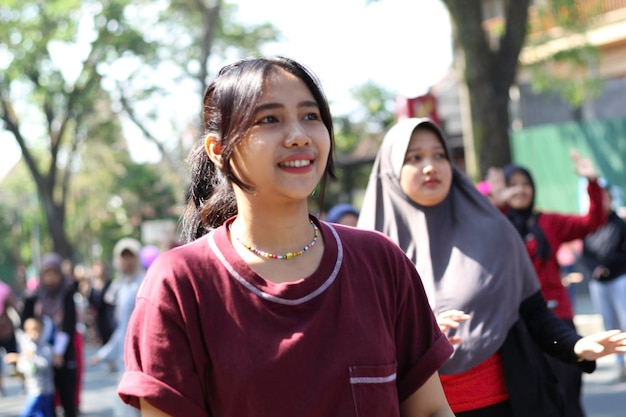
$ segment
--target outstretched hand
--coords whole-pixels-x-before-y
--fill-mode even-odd
[[[463,311],[457,310],[447,310],[437,315],[437,322],[440,329],[444,334],[453,329],[457,329],[461,322],[469,320],[471,316]],[[448,340],[454,345],[461,342],[461,338],[457,336],[448,336]]]
[[[504,172],[502,168],[490,167],[487,172],[486,180],[491,184],[491,197],[494,203],[498,207],[506,206],[509,199],[513,194],[519,190],[520,186],[512,187],[507,187]]]
[[[597,174],[593,162],[587,158],[582,158],[579,153],[575,150],[571,150],[570,155],[575,165],[575,172],[580,176],[585,177],[588,179],[597,179]]]
[[[575,353],[581,358],[583,359],[592,361],[611,354],[622,353],[626,353],[626,332],[622,332],[619,330],[611,330],[593,334],[589,336],[584,337],[577,342],[574,348]]]

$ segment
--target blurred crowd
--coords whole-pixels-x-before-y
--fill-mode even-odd
[[[62,409],[65,417],[79,415],[82,378],[86,367],[105,361],[111,373],[123,371],[123,341],[127,322],[134,306],[135,297],[146,270],[160,253],[159,249],[151,245],[142,245],[138,240],[128,237],[116,243],[110,262],[100,259],[88,264],[77,264],[54,253],[46,253],[41,259],[38,273],[28,277],[27,267],[18,266],[11,286],[0,279],[0,358],[0,396],[7,396],[2,379],[9,377],[20,379],[26,399],[23,414],[40,412],[32,415],[53,416],[56,409]],[[85,345],[98,347],[96,354],[90,358],[85,357]],[[116,415],[134,415],[132,410],[120,410]],[[29,319],[35,320],[31,325]]]

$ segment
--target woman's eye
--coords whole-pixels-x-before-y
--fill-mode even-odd
[[[319,120],[320,118],[320,116],[316,113],[309,113],[305,115],[305,120]]]
[[[407,155],[405,162],[415,162],[420,160],[421,159],[419,155]]]
[[[256,123],[256,124],[260,124],[273,123],[277,122],[277,118],[271,115],[270,115],[259,118]]]

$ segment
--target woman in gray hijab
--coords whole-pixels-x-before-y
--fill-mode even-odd
[[[400,121],[389,130],[377,155],[363,202],[358,227],[381,231],[397,243],[413,261],[422,279],[440,327],[455,345],[455,352],[439,371],[449,403],[457,416],[480,416],[549,417],[562,415],[562,407],[555,380],[541,350],[568,362],[577,363],[588,373],[595,369],[595,358],[626,350],[626,334],[616,331],[601,333],[583,338],[564,326],[548,309],[540,292],[539,283],[519,235],[507,219],[476,188],[452,162],[441,130],[429,119],[410,118]]]

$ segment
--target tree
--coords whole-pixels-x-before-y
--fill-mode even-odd
[[[336,162],[337,173],[339,181],[329,186],[326,192],[325,201],[326,209],[338,202],[346,201],[354,202],[355,191],[366,187],[374,158],[381,141],[381,132],[385,132],[394,122],[394,114],[393,110],[394,94],[373,82],[369,81],[363,84],[353,87],[350,91],[352,98],[360,105],[350,115],[338,116],[333,118],[335,128]]]
[[[477,152],[477,161],[467,161],[468,167],[477,166],[479,172],[469,172],[470,176],[484,177],[489,166],[503,166],[511,161],[509,138],[510,118],[509,112],[510,88],[515,84],[519,63],[519,55],[527,39],[531,4],[535,2],[534,11],[545,21],[549,21],[569,32],[584,32],[588,17],[593,11],[595,1],[559,0],[548,0],[540,2],[529,0],[441,0],[448,10],[452,21],[457,52],[454,60],[461,68],[468,91],[473,143],[473,152],[466,153],[466,158]],[[555,79],[551,74],[552,68],[544,62],[534,66],[534,74],[538,81],[533,85],[540,90],[556,90],[571,104],[580,105],[581,101],[590,95],[584,92],[591,86],[595,88],[597,84],[595,80],[578,84],[564,78]],[[586,57],[594,55],[586,45],[575,50],[570,50],[550,58],[548,64],[555,60],[563,63],[562,57],[570,64],[578,65]],[[487,3],[502,6],[503,16],[498,16],[494,19],[496,24],[486,31],[484,8]],[[535,41],[543,42],[546,38]]]
[[[151,46],[129,25],[123,13],[128,0],[110,0],[105,7],[99,2],[54,0],[43,2],[32,0],[9,0],[0,5],[0,46],[8,62],[0,73],[0,119],[5,130],[12,134],[21,149],[23,158],[35,183],[55,251],[68,258],[73,255],[73,248],[65,230],[67,202],[73,167],[77,151],[86,140],[97,140],[104,137],[113,142],[119,130],[112,129],[111,119],[107,117],[107,93],[102,89],[99,65],[123,55],[145,55]],[[34,149],[46,148],[48,152],[42,157],[37,157]],[[92,30],[87,31],[91,38],[88,43],[80,36],[91,26]],[[69,67],[77,72],[72,76],[67,73]],[[71,59],[83,52],[83,59]],[[74,66],[69,65],[68,61],[74,61]]]
[[[191,131],[191,136],[198,136],[197,132],[202,130],[201,121],[201,98],[209,82],[211,59],[220,60],[259,54],[262,47],[269,42],[277,40],[280,35],[279,31],[268,22],[245,27],[235,20],[237,6],[221,0],[168,0],[159,11],[157,19],[144,29],[147,33],[154,32],[168,34],[159,39],[159,56],[169,67],[174,66],[173,82],[177,85],[192,84],[197,94],[190,107],[196,116],[190,121],[185,120],[182,127],[178,121],[172,121],[174,135],[178,135],[178,141],[173,141],[171,136],[155,129],[153,121],[162,116],[157,109],[168,93],[162,79],[158,76],[158,66],[153,69],[157,76],[153,78],[157,85],[139,90],[133,87],[133,76],[123,78],[118,81],[117,90],[122,108],[131,121],[139,128],[144,137],[156,145],[164,159],[175,172],[177,183],[181,186],[186,183],[187,175],[182,163],[191,147],[182,132]],[[139,103],[151,102],[150,110],[142,113],[135,110]],[[153,8],[153,1],[142,2],[142,7]],[[137,72],[144,72],[146,68],[138,68]],[[160,100],[153,99],[161,96]]]
[[[485,31],[484,0],[442,0],[448,9],[453,23],[456,43],[461,53],[457,60],[461,62],[465,81],[468,88],[474,148],[478,156],[478,172],[470,174],[484,176],[489,166],[504,166],[512,160],[509,140],[510,118],[509,111],[510,89],[516,81],[520,52],[526,44],[532,0],[501,0],[504,14],[489,31]],[[588,62],[587,58],[594,55],[593,50],[587,44],[576,48],[560,52],[534,65],[533,74],[535,81],[534,86],[543,91],[557,91],[568,102],[574,106],[579,106],[583,100],[590,97],[589,87],[597,87],[597,81],[588,76],[583,84],[563,76],[555,79],[554,62],[567,66],[581,67],[581,62]],[[581,2],[576,0],[548,0],[532,7],[537,22],[547,22],[564,30],[565,34],[584,33],[589,23],[588,17],[594,14],[594,1]],[[543,36],[532,40],[536,43],[545,42],[549,37]],[[540,33],[548,27],[536,27]]]
[[[187,152],[175,153],[171,149],[188,149],[184,146],[172,146],[171,135],[150,133],[160,130],[151,124],[161,116],[155,109],[167,99],[164,81],[171,81],[169,85],[196,80],[199,94],[206,88],[209,59],[213,51],[225,55],[248,54],[279,35],[269,23],[246,29],[232,21],[235,8],[218,0],[152,2],[124,0],[51,0],[44,2],[33,0],[5,0],[0,7],[0,130],[12,135],[21,148],[23,159],[34,182],[54,250],[67,257],[75,254],[70,236],[87,225],[87,215],[80,209],[89,206],[89,186],[72,195],[72,178],[93,160],[93,155],[85,157],[84,150],[100,142],[112,147],[123,138],[120,116],[125,115],[138,126],[145,136],[158,146],[164,159],[178,175],[178,185],[187,180],[180,167]],[[130,162],[120,175],[137,175],[146,182],[155,177],[153,168],[134,166]],[[163,182],[164,176],[155,175],[162,181],[153,184],[170,197],[170,185]],[[177,67],[177,73],[169,79],[168,65]],[[200,114],[199,98],[193,101],[196,115]],[[197,133],[198,119],[194,116],[194,140]],[[146,103],[157,104],[142,113]],[[146,187],[132,183],[140,191]],[[184,195],[183,187],[179,187],[179,195]],[[168,175],[166,182],[176,181]],[[154,204],[166,204],[165,199]],[[72,216],[68,225],[68,211]]]
[[[515,81],[518,67],[518,58],[525,41],[527,32],[528,10],[531,0],[523,0],[505,1],[505,13],[502,30],[502,34],[492,47],[483,27],[484,18],[482,10],[482,0],[442,0],[449,11],[455,32],[456,43],[462,52],[464,78],[468,88],[470,105],[474,147],[478,155],[478,164],[481,178],[490,166],[503,166],[510,162],[511,156],[509,141],[510,118],[509,113],[509,90]]]

